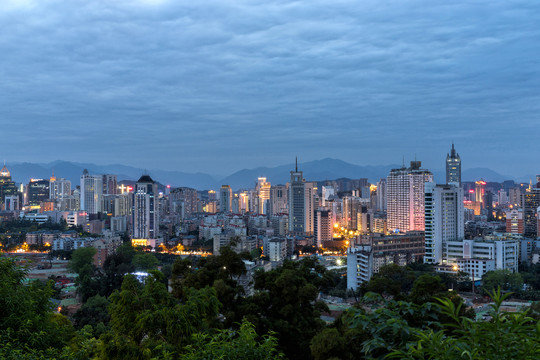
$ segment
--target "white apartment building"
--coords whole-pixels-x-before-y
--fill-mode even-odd
[[[464,218],[463,191],[460,187],[453,185],[437,185],[433,182],[427,182],[425,185],[425,235],[426,249],[424,259],[424,263],[439,264],[445,264],[447,260],[447,244],[451,241],[460,241],[464,239]]]
[[[85,169],[80,179],[80,209],[86,212],[91,215],[101,212],[103,188],[103,177],[100,175],[90,175],[86,169]]]

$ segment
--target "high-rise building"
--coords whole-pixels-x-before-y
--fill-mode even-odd
[[[357,219],[357,215],[362,205],[362,199],[358,197],[354,196],[345,196],[342,200],[342,210],[341,225],[347,229],[352,230],[357,230],[358,228]]]
[[[55,177],[53,181],[52,179],[49,186],[49,198],[56,200],[71,196],[71,181],[61,178],[56,179]]]
[[[179,187],[171,190],[169,197],[170,203],[169,201],[170,211],[171,214],[180,216],[181,219],[190,217],[198,212],[198,193],[196,189],[185,187]]]
[[[482,209],[484,207],[484,203],[485,189],[487,183],[482,179],[480,180],[475,182],[475,201],[480,204],[481,204]]]
[[[11,197],[15,196],[20,197],[18,189],[15,183],[12,179],[10,173],[5,164],[0,171],[0,196],[2,209],[7,210],[5,203],[6,197]]]
[[[540,183],[533,187],[531,183],[531,185],[525,192],[522,196],[522,201],[524,229],[524,236],[535,239],[539,236],[538,231],[538,222],[537,213],[540,206]]]
[[[461,185],[461,160],[459,154],[455,150],[453,143],[451,151],[448,155],[447,153],[446,164],[446,184],[455,183]]]
[[[501,205],[507,205],[509,202],[509,200],[507,192],[503,189],[502,189],[498,191],[498,204]]]
[[[519,208],[514,208],[506,211],[506,232],[516,234],[524,234],[524,230],[523,209]]]
[[[39,206],[41,202],[46,201],[49,197],[49,187],[50,183],[49,180],[43,179],[31,179],[27,187],[27,204],[31,206]]]
[[[93,215],[97,214],[101,212],[103,187],[103,177],[100,175],[90,175],[86,168],[81,176],[80,183],[80,208],[88,214]]]
[[[287,196],[288,190],[286,185],[275,185],[270,188],[270,211],[271,215],[282,214],[288,212],[288,198]]]
[[[424,183],[433,181],[433,176],[431,172],[421,168],[421,161],[411,161],[411,166],[408,168],[392,169],[387,178],[387,222],[389,231],[394,232],[424,231]]]
[[[158,189],[156,184],[149,175],[142,175],[135,185],[133,205],[134,205],[133,218],[133,238],[138,239],[156,239],[159,234],[159,223],[158,200]]]
[[[304,193],[305,225],[305,235],[313,235],[314,231],[314,219],[316,206],[317,188],[317,182],[304,182]]]
[[[387,209],[387,179],[379,179],[381,180],[377,182],[376,195],[376,206],[377,210],[382,211],[386,211]]]
[[[464,214],[463,191],[456,182],[446,185],[437,185],[433,182],[427,182],[425,185],[425,244],[426,250],[424,258],[424,263],[439,264],[447,263],[447,250],[448,242],[453,241],[462,241],[464,238]]]
[[[269,211],[269,207],[270,195],[271,185],[265,177],[259,177],[257,183],[256,188],[258,203],[258,209],[257,214],[267,214]]]
[[[219,197],[220,203],[220,212],[226,213],[230,213],[232,210],[232,190],[230,186],[228,185],[222,185],[220,191],[220,199]]]
[[[513,206],[522,206],[522,202],[521,195],[522,197],[521,188],[519,187],[513,187],[515,188],[510,188],[508,192],[509,196],[509,204]]]
[[[289,233],[297,235],[303,235],[306,229],[305,224],[305,191],[303,175],[303,171],[298,171],[297,164],[295,171],[290,171],[291,178],[289,186],[289,192],[288,196],[289,204]]]
[[[119,193],[118,188],[117,179],[117,175],[110,174],[107,174],[103,175],[103,194],[108,194],[110,195]]]
[[[321,247],[324,241],[331,241],[332,239],[333,228],[331,212],[327,209],[323,208],[319,208],[315,211],[314,222],[314,239],[316,247]]]
[[[335,196],[335,191],[334,187],[330,186],[322,186],[321,190],[322,192],[321,202],[321,206],[326,206],[326,203],[331,197]]]

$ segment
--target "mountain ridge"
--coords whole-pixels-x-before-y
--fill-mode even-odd
[[[185,186],[200,189],[218,189],[222,184],[230,185],[234,190],[250,188],[254,186],[258,177],[265,177],[273,184],[283,184],[290,180],[290,171],[294,170],[295,164],[291,163],[270,167],[263,166],[250,169],[242,169],[219,179],[202,172],[191,173],[174,170],[152,169],[148,170],[121,164],[100,165],[89,163],[80,163],[61,160],[57,160],[47,163],[38,163],[24,162],[7,164],[14,180],[19,183],[27,183],[32,178],[48,178],[54,173],[57,178],[65,178],[71,181],[73,188],[77,185],[83,170],[87,168],[90,173],[99,174],[118,174],[118,180],[137,180],[141,174],[148,172],[156,181],[173,186]],[[325,158],[298,164],[299,170],[303,172],[306,180],[315,181],[334,180],[340,178],[366,178],[371,182],[376,182],[380,179],[386,177],[391,169],[402,167],[396,164],[386,165],[358,165],[349,163],[339,159]],[[462,170],[462,181],[473,181],[482,178],[487,181],[501,182],[505,180],[521,181],[525,182],[534,177],[528,175],[517,177],[504,175],[487,168],[479,167]],[[443,169],[432,170],[436,182],[444,182],[446,177]]]

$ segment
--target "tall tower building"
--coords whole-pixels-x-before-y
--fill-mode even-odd
[[[446,184],[455,183],[461,185],[461,160],[459,154],[455,151],[454,144],[452,144],[451,153],[447,154],[446,163]]]
[[[149,175],[142,175],[135,185],[133,203],[134,201],[133,222],[133,238],[140,239],[156,239],[159,234],[159,222],[158,199],[158,188],[156,184]]]
[[[0,190],[1,208],[6,209],[5,203],[6,197],[14,198],[15,197],[20,197],[18,189],[11,177],[10,171],[7,168],[5,163],[3,167],[0,171]],[[20,206],[20,201],[19,204]]]
[[[267,214],[269,211],[270,192],[271,186],[270,182],[267,182],[267,179],[264,177],[259,177],[256,187],[258,203],[258,214]]]
[[[51,179],[49,190],[49,199],[61,199],[66,197],[71,196],[71,181],[61,178],[54,178],[54,180]]]
[[[86,168],[81,176],[80,183],[80,209],[87,212],[90,215],[94,215],[102,211],[101,207],[102,205],[103,183],[103,177],[100,175],[90,175]]]
[[[49,197],[49,190],[50,184],[49,180],[45,179],[31,179],[27,187],[27,204],[31,206],[39,206],[41,202],[46,201]]]
[[[270,213],[273,215],[287,213],[288,199],[288,189],[286,185],[276,185],[271,187],[270,192]]]
[[[333,230],[332,215],[330,210],[323,208],[319,208],[315,211],[314,220],[314,242],[317,247],[321,247],[324,241],[331,241],[333,237]]]
[[[305,235],[313,235],[314,231],[314,220],[316,205],[315,199],[317,195],[317,182],[304,182],[304,198],[305,220]]]
[[[411,161],[411,166],[408,168],[392,169],[387,178],[387,213],[388,231],[398,232],[419,231],[424,231],[424,183],[433,181],[433,176],[431,172],[421,168],[421,161]]]
[[[434,264],[442,264],[446,262],[447,258],[447,245],[449,241],[462,241],[464,238],[464,216],[463,191],[456,182],[446,185],[437,185],[432,182],[425,182],[425,251],[424,262]]]
[[[117,175],[110,174],[107,174],[103,175],[103,194],[118,194]]]
[[[376,193],[376,206],[377,210],[382,211],[386,211],[387,201],[387,179],[380,179],[380,181],[375,185],[377,186]]]
[[[220,212],[229,213],[232,211],[232,190],[230,186],[228,185],[222,185],[220,191],[220,198],[219,196],[220,204]]]
[[[298,170],[297,163],[295,170],[290,172],[291,178],[289,188],[289,193],[288,197],[289,203],[289,232],[292,234],[304,234],[306,230],[305,225],[305,189],[304,185],[303,172]]]
[[[540,183],[537,183],[535,187],[531,185],[525,192],[522,196],[523,219],[524,227],[524,236],[535,239],[539,236],[538,229],[538,209],[540,206]]]
[[[488,184],[482,179],[480,180],[475,182],[475,201],[481,204],[482,208],[484,205],[484,201],[486,184]]]

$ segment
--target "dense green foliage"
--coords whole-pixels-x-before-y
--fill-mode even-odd
[[[49,348],[58,349],[66,345],[73,335],[74,331],[70,322],[65,316],[53,312],[53,305],[50,301],[53,292],[52,287],[52,281],[46,284],[36,281],[26,285],[24,284],[26,277],[26,270],[19,267],[10,259],[0,259],[0,347],[12,347],[22,349],[48,350]]]
[[[489,292],[495,302],[488,314],[490,321],[475,321],[474,314],[454,291],[448,291],[449,287],[457,284],[458,276],[435,275],[430,266],[415,264],[407,268],[386,266],[360,289],[364,295],[356,305],[343,313],[333,324],[327,325],[319,317],[330,310],[318,300],[320,292],[328,292],[344,285],[340,273],[327,271],[314,257],[285,263],[272,271],[254,270],[252,288],[240,286],[238,282],[247,271],[243,261],[258,254],[238,254],[226,247],[219,256],[179,259],[162,267],[163,271],[151,270],[145,279],[129,274],[137,269],[152,268],[157,264],[153,254],[143,254],[126,244],[105,261],[103,270],[92,267],[92,251],[75,251],[69,266],[78,273],[79,294],[85,302],[70,320],[55,312],[50,299],[53,294],[52,283],[25,282],[26,272],[9,260],[0,259],[0,359],[226,359],[378,359],[395,358],[418,359],[537,359],[540,355],[540,305],[534,303],[529,312],[510,314],[501,311],[502,301],[509,295],[501,295],[500,291]],[[511,274],[488,274],[485,288],[508,285],[507,289],[516,288]]]

